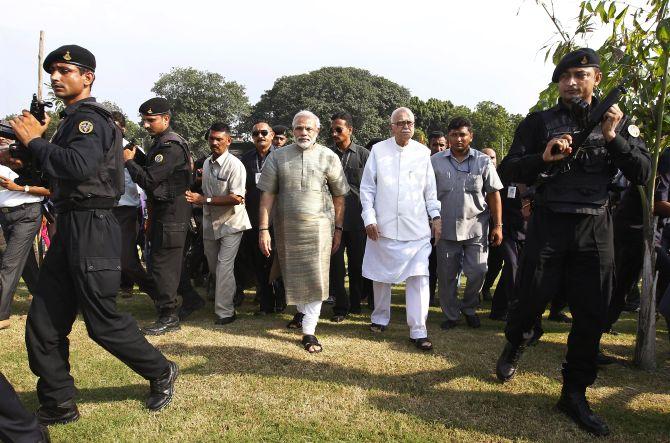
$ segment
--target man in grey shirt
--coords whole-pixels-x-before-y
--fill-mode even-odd
[[[479,294],[485,278],[487,267],[488,244],[498,246],[502,240],[501,203],[499,191],[503,186],[493,164],[488,156],[470,147],[473,137],[472,124],[466,119],[457,116],[448,123],[449,150],[434,154],[431,158],[436,180],[438,198],[441,203],[442,233],[437,246],[437,261],[440,305],[447,319],[440,326],[445,330],[455,327],[462,311],[469,327],[480,327],[480,320],[475,311],[479,303]],[[465,274],[467,281],[462,302],[457,299],[458,277],[461,271]],[[493,221],[489,230],[489,218]]]

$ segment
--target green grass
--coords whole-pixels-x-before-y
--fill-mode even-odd
[[[445,332],[438,329],[442,317],[436,308],[431,308],[428,328],[436,350],[426,355],[409,343],[402,296],[396,289],[391,327],[379,336],[368,331],[369,310],[338,325],[328,321],[332,309],[325,304],[316,333],[324,346],[322,354],[310,355],[299,346],[300,333],[284,328],[293,311],[273,317],[253,317],[254,306],[248,297],[233,324],[214,329],[211,301],[176,333],[149,339],[182,368],[173,404],[160,413],[150,413],[142,406],[149,384],[91,341],[79,317],[70,336],[72,373],[80,391],[78,402],[82,417],[77,423],[50,428],[53,441],[331,441],[586,441],[592,439],[553,409],[561,388],[560,370],[569,326],[543,321],[546,332],[540,344],[525,354],[516,378],[504,385],[497,382],[493,367],[503,344],[502,323],[487,320],[489,305],[482,306],[482,327],[475,331],[464,326]],[[612,430],[611,441],[670,441],[670,348],[665,324],[658,325],[658,370],[652,374],[631,367],[636,322],[633,315],[626,313],[618,325],[619,336],[604,335],[604,351],[621,359],[622,363],[603,370],[588,395],[594,409],[608,421]],[[24,339],[24,327],[29,298],[22,287],[13,306],[12,328],[1,332],[0,368],[14,385],[27,407],[36,409],[35,378],[28,368]],[[120,308],[133,314],[142,325],[154,319],[148,297],[139,294],[130,300],[119,299]]]

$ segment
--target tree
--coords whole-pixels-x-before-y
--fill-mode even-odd
[[[502,158],[506,153],[512,141],[516,127],[523,117],[517,114],[509,114],[504,107],[490,101],[484,101],[477,104],[475,110],[471,113],[471,118],[475,132],[473,145],[478,148],[490,147],[496,151],[498,158]]]
[[[670,125],[665,98],[668,92],[668,59],[670,51],[670,20],[668,16],[668,0],[645,0],[639,7],[623,1],[586,0],[581,3],[575,29],[571,34],[562,26],[551,8],[542,0],[535,0],[547,13],[558,30],[559,39],[547,47],[547,59],[551,56],[555,62],[569,51],[580,45],[596,28],[607,27],[612,32],[598,51],[601,57],[601,67],[605,75],[600,87],[604,91],[608,91],[623,80],[629,91],[619,103],[620,107],[642,127],[642,135],[653,156],[652,176],[645,187],[640,187],[643,203],[644,229],[644,262],[642,274],[642,293],[635,353],[635,363],[644,369],[656,368],[655,343],[655,279],[653,274],[655,261],[653,204],[656,167],[660,153],[667,144]],[[555,103],[558,96],[555,86],[551,85],[540,96],[537,107]]]
[[[336,112],[350,112],[354,120],[354,139],[360,144],[364,144],[371,139],[377,137],[387,138],[389,134],[389,117],[395,108],[409,105],[410,95],[408,89],[380,76],[375,76],[366,70],[349,67],[325,67],[318,70],[303,74],[282,77],[276,80],[272,88],[264,93],[258,103],[254,107],[245,127],[248,131],[255,121],[264,120],[272,124],[282,124],[290,126],[293,116],[301,110],[308,110],[316,114],[322,121],[322,126],[326,127],[332,114]],[[325,140],[328,136],[328,131],[321,130],[320,139]]]
[[[245,91],[245,87],[234,81],[228,81],[220,74],[188,68],[175,67],[169,73],[160,75],[159,79],[155,82],[152,92],[167,99],[170,104],[173,115],[173,128],[189,142],[191,149],[197,152],[207,150],[203,136],[214,121],[223,121],[229,124],[233,130],[237,130],[249,113],[250,105]]]

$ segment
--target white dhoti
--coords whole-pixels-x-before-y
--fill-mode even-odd
[[[393,240],[381,236],[377,241],[367,239],[362,268],[362,275],[370,280],[387,283],[400,283],[413,276],[429,276],[428,262],[431,251],[430,238],[409,241]]]
[[[391,309],[391,284],[406,281],[406,289],[405,294],[407,322],[410,329],[410,338],[415,339],[427,337],[426,323],[429,306],[429,276],[428,262],[431,251],[430,238],[410,241],[393,240],[381,237],[378,241],[367,240],[365,254],[363,262],[363,276],[373,280],[374,302],[375,308],[371,316],[372,323],[386,326],[390,323]]]

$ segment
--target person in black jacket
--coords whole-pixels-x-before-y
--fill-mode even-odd
[[[191,216],[191,205],[186,201],[185,192],[189,189],[192,179],[192,164],[187,142],[172,130],[170,108],[169,104],[165,98],[156,97],[147,101],[140,106],[144,128],[154,137],[154,143],[147,153],[147,164],[144,168],[134,161],[136,147],[124,150],[125,165],[133,181],[143,188],[147,194],[147,201],[149,217],[148,236],[150,243],[149,272],[157,287],[157,298],[155,302],[158,312],[158,319],[151,325],[142,329],[146,334],[159,335],[180,329],[177,292],[182,272],[183,253]]]
[[[595,381],[597,374],[597,356],[613,282],[614,259],[612,221],[609,206],[609,186],[618,169],[634,184],[644,184],[650,175],[651,161],[637,128],[630,124],[616,104],[605,114],[601,124],[591,132],[579,156],[558,174],[540,184],[536,189],[533,212],[528,225],[526,241],[519,266],[516,285],[505,332],[507,343],[497,363],[496,372],[499,380],[508,381],[515,373],[520,357],[529,341],[533,339],[533,326],[558,287],[564,290],[573,319],[563,371],[563,389],[557,407],[589,432],[598,435],[608,435],[608,425],[591,410],[585,396],[586,388]],[[536,183],[538,176],[556,162],[563,161],[572,151],[572,135],[579,127],[574,102],[579,99],[591,109],[599,102],[592,92],[602,79],[598,53],[585,47],[569,53],[556,66],[552,79],[558,86],[560,97],[558,104],[549,110],[529,114],[518,126],[509,153],[501,163],[500,172],[506,182]]]
[[[91,97],[91,86],[95,78],[95,58],[91,52],[75,44],[57,48],[46,57],[43,66],[50,75],[54,93],[67,105],[61,113],[62,119],[51,143],[41,137],[48,125],[48,120],[43,126],[27,111],[11,122],[19,141],[28,147],[51,181],[51,197],[58,215],[58,230],[45,257],[28,315],[26,327],[26,341],[30,367],[38,377],[37,392],[40,404],[37,417],[42,424],[68,423],[79,419],[79,413],[74,399],[77,392],[70,372],[68,336],[78,312],[82,314],[89,336],[104,348],[150,382],[151,391],[146,406],[152,410],[161,409],[171,401],[178,372],[177,364],[168,360],[140,334],[135,319],[116,310],[116,296],[120,285],[121,265],[121,231],[112,210],[123,191],[124,182],[121,132],[112,119],[110,112]]]

